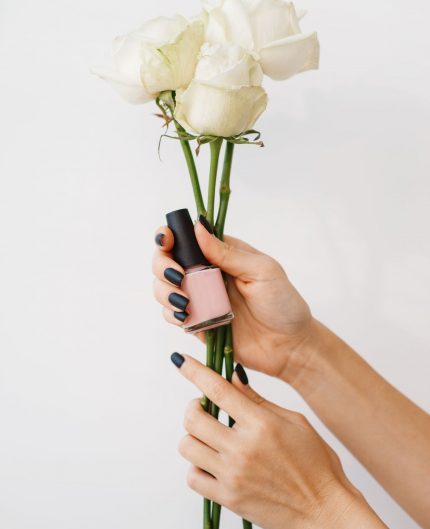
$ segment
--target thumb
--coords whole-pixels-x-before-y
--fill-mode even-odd
[[[242,365],[238,363],[235,368],[232,380],[232,384],[242,393],[252,401],[262,407],[271,411],[281,417],[290,419],[291,412],[267,400],[250,387],[249,384],[247,375]]]
[[[254,279],[261,263],[262,254],[247,251],[234,245],[234,239],[229,239],[229,243],[220,240],[214,235],[199,221],[196,223],[195,230],[197,240],[202,251],[206,258],[213,264],[220,267],[223,271],[236,278],[244,280],[249,280]]]

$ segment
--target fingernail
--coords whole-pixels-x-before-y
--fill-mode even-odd
[[[177,286],[181,286],[184,276],[185,275],[175,269],[171,268],[167,268],[164,272],[164,276],[168,281]]]
[[[179,309],[181,311],[185,311],[186,308],[189,302],[189,299],[175,292],[171,293],[168,297],[169,302],[175,307]]]
[[[178,320],[182,322],[184,322],[189,315],[186,311],[182,311],[182,312],[175,311],[174,313],[174,317]]]
[[[171,356],[171,360],[174,365],[178,368],[182,368],[181,367],[186,359],[180,354],[176,352],[174,352]]]
[[[204,215],[200,214],[199,217],[199,221],[207,231],[211,234],[215,233],[214,232],[213,229],[211,225],[207,219]]]
[[[164,241],[165,235],[162,233],[158,233],[155,237],[155,242],[158,246],[162,247],[164,243]]]
[[[240,363],[238,363],[235,368],[235,371],[240,381],[243,385],[248,385],[249,382],[248,377],[243,367]]]

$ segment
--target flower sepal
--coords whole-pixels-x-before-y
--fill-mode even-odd
[[[223,137],[208,135],[194,135],[188,132],[177,122],[172,118],[166,115],[166,121],[169,124],[174,121],[177,128],[176,133],[169,134],[167,133],[161,135],[159,145],[159,152],[163,138],[167,138],[182,141],[197,141],[197,146],[195,150],[196,155],[198,156],[202,145],[210,144],[220,139],[222,139],[228,142],[236,144],[251,145],[256,145],[260,147],[264,147],[264,143],[260,140],[261,136],[260,132],[256,130],[248,130],[238,135],[227,137]]]

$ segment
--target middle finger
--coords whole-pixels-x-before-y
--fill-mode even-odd
[[[186,295],[184,291],[179,288],[158,279],[155,279],[153,288],[155,297],[158,302],[165,307],[170,309],[176,311],[176,310],[185,311],[189,303],[189,299]]]
[[[160,250],[156,250],[154,254],[153,259],[152,265],[153,273],[159,280],[173,284],[180,287],[184,276],[184,271],[182,267],[167,254]]]

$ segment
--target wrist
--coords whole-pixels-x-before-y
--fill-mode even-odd
[[[305,336],[294,348],[289,350],[286,354],[286,363],[279,376],[280,379],[292,386],[301,394],[304,387],[310,376],[316,377],[321,375],[324,367],[324,357],[328,348],[330,348],[329,341],[331,332],[323,325],[319,321],[312,317]]]
[[[348,482],[343,483],[337,482],[333,484],[320,496],[320,500],[314,509],[310,511],[311,516],[310,527],[317,527],[320,529],[381,529],[386,527],[369,505],[359,491]]]

